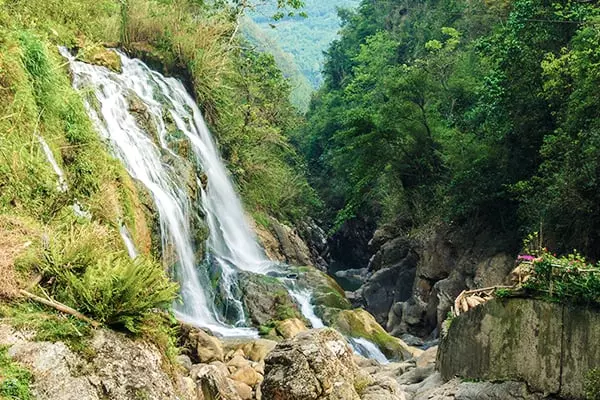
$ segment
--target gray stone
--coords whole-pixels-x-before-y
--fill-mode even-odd
[[[161,353],[154,345],[140,341],[135,341],[122,334],[106,330],[97,330],[91,340],[89,352],[95,355],[89,360],[71,351],[64,343],[32,342],[27,335],[23,335],[3,325],[0,336],[0,345],[8,346],[8,355],[28,368],[32,373],[34,382],[32,386],[33,395],[40,400],[92,400],[108,398],[116,400],[127,400],[141,398],[156,400],[195,399],[195,395],[181,376],[173,380],[162,370],[163,360]]]
[[[455,376],[492,381],[514,381],[525,382],[531,390],[546,394],[557,394],[566,398],[584,398],[584,376],[592,369],[600,366],[600,351],[597,344],[600,340],[600,312],[591,308],[573,307],[531,299],[508,299],[490,301],[454,319],[445,338],[441,341],[439,359],[440,370],[445,380]]]
[[[347,343],[341,335],[332,329],[321,329],[301,333],[292,339],[281,342],[269,355],[266,359],[265,376],[261,388],[263,398],[275,400],[338,400],[360,400],[354,388],[354,380],[359,369],[353,361],[353,354]]]
[[[199,388],[204,400],[241,400],[241,398],[237,391],[234,383],[215,366],[205,365],[198,373],[197,380]]]

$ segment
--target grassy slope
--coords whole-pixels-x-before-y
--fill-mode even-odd
[[[256,215],[270,214],[289,220],[302,216],[313,195],[301,174],[301,166],[282,132],[292,127],[296,118],[290,105],[280,99],[289,97],[289,88],[269,57],[243,51],[231,37],[234,25],[227,10],[202,8],[186,0],[159,1],[147,0],[129,0],[127,9],[117,0],[0,0],[0,195],[0,270],[3,286],[0,296],[4,301],[0,313],[6,322],[40,331],[43,339],[81,342],[82,328],[71,318],[53,318],[53,314],[23,302],[17,293],[40,272],[42,276],[41,284],[50,295],[102,322],[149,335],[167,352],[173,354],[168,324],[146,316],[147,307],[170,305],[170,287],[160,275],[162,268],[152,259],[147,211],[143,205],[144,192],[139,190],[120,164],[112,158],[89,121],[79,94],[72,90],[65,62],[58,54],[57,45],[82,47],[83,53],[95,53],[102,43],[120,46],[155,63],[166,71],[186,78],[209,122],[217,134],[230,167],[247,204]],[[131,266],[118,233],[121,222],[128,226],[139,249],[148,256],[140,265],[165,293],[154,304],[130,303],[130,314],[119,312],[118,283],[132,277],[138,269]],[[58,190],[57,179],[37,139],[38,135],[44,138],[65,175],[69,190],[65,192]],[[76,217],[71,209],[75,200],[91,213],[91,220]],[[148,286],[143,282],[124,295],[142,299]]]

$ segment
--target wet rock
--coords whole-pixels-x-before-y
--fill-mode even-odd
[[[247,311],[250,319],[255,325],[259,326],[266,325],[272,322],[284,320],[290,318],[303,318],[297,306],[286,288],[278,279],[269,276],[247,273],[240,273],[240,288],[243,294],[243,299],[244,307]]]
[[[76,58],[81,61],[91,64],[105,67],[114,72],[118,73],[122,72],[121,60],[117,53],[100,45],[87,43],[85,40],[80,40],[78,52]]]
[[[380,348],[380,349],[388,358],[402,360],[406,358],[410,358],[421,353],[422,351],[407,345],[399,339],[391,336],[380,326],[371,314],[364,310],[360,309],[342,311],[338,313],[334,325],[334,327],[347,336],[357,338],[364,338],[372,342]]]

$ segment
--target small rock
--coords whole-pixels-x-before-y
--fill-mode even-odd
[[[192,362],[190,358],[186,355],[180,355],[176,357],[176,360],[179,366],[183,367],[184,370],[189,373],[192,367]]]
[[[308,330],[303,321],[297,318],[291,318],[282,321],[277,324],[276,330],[283,338],[288,339],[295,337],[298,333],[303,332]]]
[[[259,339],[254,341],[243,346],[242,348],[248,359],[257,362],[263,361],[267,355],[274,349],[277,344],[277,342],[271,340],[263,339]]]
[[[231,380],[232,379],[236,381],[242,382],[252,387],[257,386],[255,385],[262,381],[262,376],[257,373],[253,368],[248,365],[235,371],[231,376]]]
[[[235,355],[231,360],[227,362],[227,366],[229,367],[233,367],[237,369],[246,367],[250,365],[250,361],[249,361],[243,357],[238,355]]]
[[[251,387],[246,384],[242,382],[236,381],[232,381],[233,384],[238,394],[241,398],[243,400],[248,400],[252,399],[253,395],[253,391]]]

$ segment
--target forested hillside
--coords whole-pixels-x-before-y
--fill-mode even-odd
[[[560,252],[576,248],[598,258],[600,241],[600,108],[598,64],[600,60],[600,7],[594,2],[559,0],[459,0],[387,1],[363,1],[356,13],[343,13],[341,37],[327,51],[323,85],[313,99],[306,124],[295,133],[294,140],[308,159],[311,180],[326,203],[327,219],[335,231],[349,221],[385,223],[399,219],[407,230],[438,221],[510,235],[517,245],[524,234],[542,229],[545,241]]]
[[[275,19],[271,18],[276,14],[276,6],[273,2],[257,6],[249,15],[255,26],[250,26],[248,32],[255,42],[259,42],[261,48],[275,55],[276,59],[286,76],[290,77],[294,86],[294,102],[303,111],[307,110],[310,93],[321,85],[322,81],[321,72],[324,58],[322,54],[336,37],[340,24],[337,9],[352,9],[358,5],[359,0],[338,0],[328,1],[308,0],[303,2],[302,12],[290,18]],[[296,67],[306,80],[301,80],[296,74]]]

